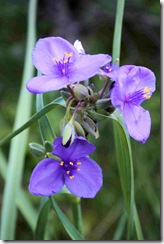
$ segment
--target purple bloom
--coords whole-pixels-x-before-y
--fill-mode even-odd
[[[124,65],[118,69],[116,78],[113,89],[111,91],[111,99],[113,106],[118,108],[123,116],[128,131],[131,137],[140,142],[145,143],[150,134],[151,120],[149,112],[141,107],[140,104],[151,97],[152,94],[155,90],[155,76],[153,72],[147,68],[138,66],[130,65]]]
[[[102,173],[101,169],[95,161],[89,158],[88,154],[92,153],[95,149],[95,146],[91,143],[88,142],[85,138],[81,137],[76,137],[73,143],[66,149],[62,144],[62,137],[55,139],[52,153],[61,159],[59,161],[55,159],[51,158],[44,159],[37,165],[33,171],[30,179],[29,190],[32,194],[39,196],[49,196],[56,193],[60,191],[65,184],[70,192],[76,196],[80,197],[89,198],[93,198],[100,189],[102,185]]]
[[[33,63],[37,70],[38,70],[44,75],[35,77],[29,80],[26,85],[27,89],[31,92],[37,94],[60,89],[66,86],[75,82],[79,82],[87,79],[95,75],[99,72],[100,67],[111,61],[111,56],[103,54],[91,55],[85,54],[87,55],[79,55],[78,51],[74,46],[64,39],[60,37],[49,37],[47,38],[39,39],[32,53],[32,57]]]

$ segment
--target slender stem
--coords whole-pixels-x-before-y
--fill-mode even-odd
[[[67,85],[67,88],[74,99],[75,97],[77,101],[78,100],[73,91],[69,85]]]
[[[83,227],[82,218],[81,203],[81,198],[73,196],[72,205],[72,209],[74,220],[75,226],[79,232],[83,235]]]
[[[100,100],[102,98],[106,89],[108,85],[110,80],[108,79],[110,78],[108,78],[102,90],[100,97]]]

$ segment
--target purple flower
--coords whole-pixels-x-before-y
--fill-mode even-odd
[[[89,158],[88,154],[92,153],[95,149],[95,146],[91,143],[88,142],[85,138],[81,137],[76,137],[73,143],[66,149],[62,144],[62,137],[55,139],[52,153],[61,159],[59,160],[52,158],[42,159],[33,171],[30,179],[29,190],[32,194],[39,196],[49,196],[56,193],[60,191],[65,184],[70,192],[76,196],[80,197],[89,198],[93,198],[100,189],[102,185],[102,173],[101,169],[95,161]]]
[[[66,86],[75,82],[79,82],[87,79],[95,75],[99,72],[100,67],[111,61],[111,56],[103,54],[91,55],[79,55],[78,51],[74,46],[64,39],[60,37],[49,37],[47,38],[39,39],[32,53],[32,57],[33,63],[37,70],[38,70],[44,75],[35,77],[29,80],[26,85],[27,89],[31,92],[37,94],[60,89]]]
[[[128,131],[131,137],[140,142],[145,143],[150,134],[151,120],[149,112],[141,107],[140,104],[151,97],[152,94],[155,90],[155,76],[153,72],[147,68],[138,66],[130,65],[124,65],[118,69],[116,78],[113,89],[111,91],[111,99],[113,106],[118,108],[123,116]]]

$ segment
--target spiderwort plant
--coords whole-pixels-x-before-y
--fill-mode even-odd
[[[58,90],[76,82],[80,82],[89,78],[95,75],[99,72],[100,67],[104,66],[106,64],[111,61],[111,56],[103,54],[92,55],[86,54],[80,56],[78,51],[79,47],[79,43],[75,42],[75,47],[70,43],[66,40],[60,37],[46,37],[48,38],[39,39],[32,53],[32,57],[33,63],[37,70],[41,72],[44,75],[37,77],[32,78],[28,81],[26,86],[29,91],[36,94],[42,93],[50,91]],[[80,49],[81,51],[81,44]]]
[[[62,145],[62,137],[58,137],[60,138],[55,139],[53,147],[52,154],[53,154],[61,159],[57,160],[53,158],[47,158],[40,161],[33,171],[31,177],[29,187],[29,191],[33,194],[39,196],[49,196],[53,194],[57,193],[63,188],[64,184],[72,194],[79,197],[88,198],[93,198],[97,193],[100,189],[102,185],[102,171],[98,164],[87,155],[91,153],[95,150],[95,146],[91,143],[87,141],[84,137],[76,137],[73,143],[67,148]]]
[[[129,134],[136,140],[142,142],[140,143],[145,143],[148,138],[150,134],[151,124],[151,118],[149,112],[141,107],[140,104],[146,100],[151,98],[152,94],[155,90],[155,76],[153,72],[149,69],[145,67],[130,65],[124,65],[117,70],[115,78],[115,82],[110,92],[111,94],[111,101],[114,107],[118,108],[123,117]]]

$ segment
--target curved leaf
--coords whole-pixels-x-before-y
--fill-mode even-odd
[[[78,232],[78,231],[71,223],[61,210],[52,196],[50,196],[50,200],[54,209],[56,212],[59,218],[68,234],[71,238],[73,240],[84,240],[83,236]]]

